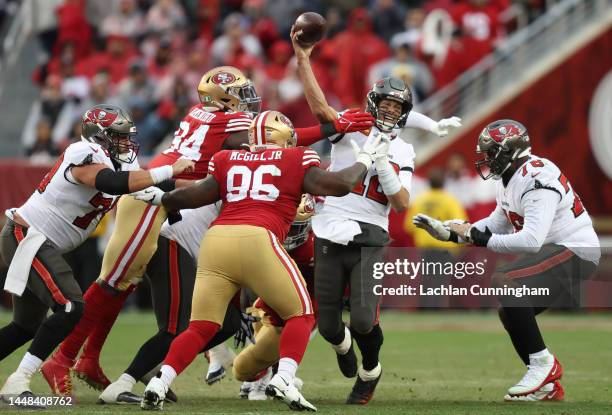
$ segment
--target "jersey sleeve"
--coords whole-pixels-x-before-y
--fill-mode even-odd
[[[317,152],[309,148],[306,148],[303,153],[302,158],[302,165],[305,170],[311,167],[320,167],[320,158]]]
[[[406,148],[402,147],[402,153],[399,158],[399,169],[398,176],[403,187],[410,193],[412,189],[412,180],[414,169],[414,164],[415,154],[412,145],[408,144],[404,147]]]
[[[225,129],[225,133],[233,133],[248,130],[251,124],[252,119],[248,114],[244,113],[236,113],[235,116],[231,117],[227,122]]]
[[[557,194],[560,201],[566,192],[560,179],[561,178],[561,174],[558,168],[553,164],[546,160],[536,158],[531,160],[524,165],[520,171],[522,181],[521,204],[527,193],[540,189],[546,189]]]
[[[216,153],[218,154],[213,155],[209,161],[208,166],[208,174],[211,175],[219,182],[219,170],[217,167],[220,163],[219,159],[220,160],[221,158],[220,153]]]

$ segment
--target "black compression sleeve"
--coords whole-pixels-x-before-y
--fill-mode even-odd
[[[173,179],[169,179],[157,184],[156,185],[156,186],[165,192],[169,192],[175,189],[176,187],[176,181]]]
[[[320,124],[321,137],[326,138],[338,133],[335,128],[334,123],[330,122],[331,123],[326,123]]]
[[[129,171],[122,171],[116,172],[109,168],[98,171],[95,180],[95,188],[100,191],[112,195],[120,195],[130,193],[129,184]]]

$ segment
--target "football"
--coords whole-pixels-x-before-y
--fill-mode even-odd
[[[295,24],[295,29],[297,33],[297,40],[300,45],[304,47],[308,47],[313,45],[319,41],[325,36],[326,30],[326,21],[324,17],[317,13],[313,12],[306,12],[297,17]]]

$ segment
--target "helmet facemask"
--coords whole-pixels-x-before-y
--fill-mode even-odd
[[[388,132],[395,128],[400,128],[404,127],[409,113],[413,107],[412,100],[412,95],[410,90],[402,80],[390,77],[382,79],[376,82],[368,93],[367,98],[367,110],[375,119],[376,126],[383,132]],[[401,104],[401,111],[399,116],[381,107],[381,103],[386,100],[396,102]],[[387,105],[383,104],[383,107]]]
[[[230,88],[231,94],[236,96],[240,102],[238,106],[239,111],[244,112],[250,113],[252,116],[256,116],[261,110],[262,99],[258,96],[254,87],[250,80],[247,84],[239,87],[234,87]]]

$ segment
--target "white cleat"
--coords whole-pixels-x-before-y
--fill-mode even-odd
[[[257,380],[251,383],[251,389],[248,394],[248,400],[258,401],[262,401],[267,400],[266,388],[272,377],[272,370],[269,368],[267,372],[264,376]]]
[[[11,374],[7,379],[3,386],[0,390],[0,397],[18,396],[26,392],[31,392],[30,383],[31,378],[22,372],[16,371]]]
[[[304,383],[302,379],[297,377],[295,377],[293,382],[295,387],[300,391],[302,390]]]
[[[300,411],[304,410],[309,411],[317,411],[316,407],[310,403],[305,399],[294,385],[293,381],[288,381],[278,374],[276,374],[271,379],[266,389],[266,395],[282,401],[292,410]]]
[[[42,409],[46,406],[38,404],[28,404],[27,401],[28,398],[33,398],[32,400],[34,403],[37,397],[33,393],[30,388],[30,381],[31,377],[17,370],[8,377],[0,392],[0,401],[3,401],[11,405],[28,409]],[[14,400],[16,398],[23,398],[26,402],[22,403]]]
[[[146,410],[162,410],[165,398],[166,392],[166,388],[162,380],[157,377],[153,377],[149,382],[146,387],[143,396],[141,404],[141,409]]]
[[[228,348],[228,346],[224,344],[220,344],[209,350],[210,363],[205,377],[205,381],[209,386],[223,379],[226,375],[227,369],[231,367],[236,356],[234,352]]]
[[[132,392],[132,384],[120,378],[116,381],[107,386],[99,396],[97,403],[100,404],[141,404],[142,398]]]
[[[558,361],[553,355],[536,358],[532,358],[528,367],[528,371],[520,381],[515,385],[508,389],[508,395],[514,396],[531,394],[539,390],[545,385],[561,378],[563,371],[562,367]]]
[[[242,399],[247,399],[252,388],[252,386],[253,382],[246,381],[241,384],[241,385],[239,393],[239,397]]]
[[[538,390],[532,393],[525,395],[505,395],[504,400],[508,402],[524,402],[547,401],[562,401],[564,398],[564,390],[562,386],[559,381],[555,381],[551,383],[548,383]]]

